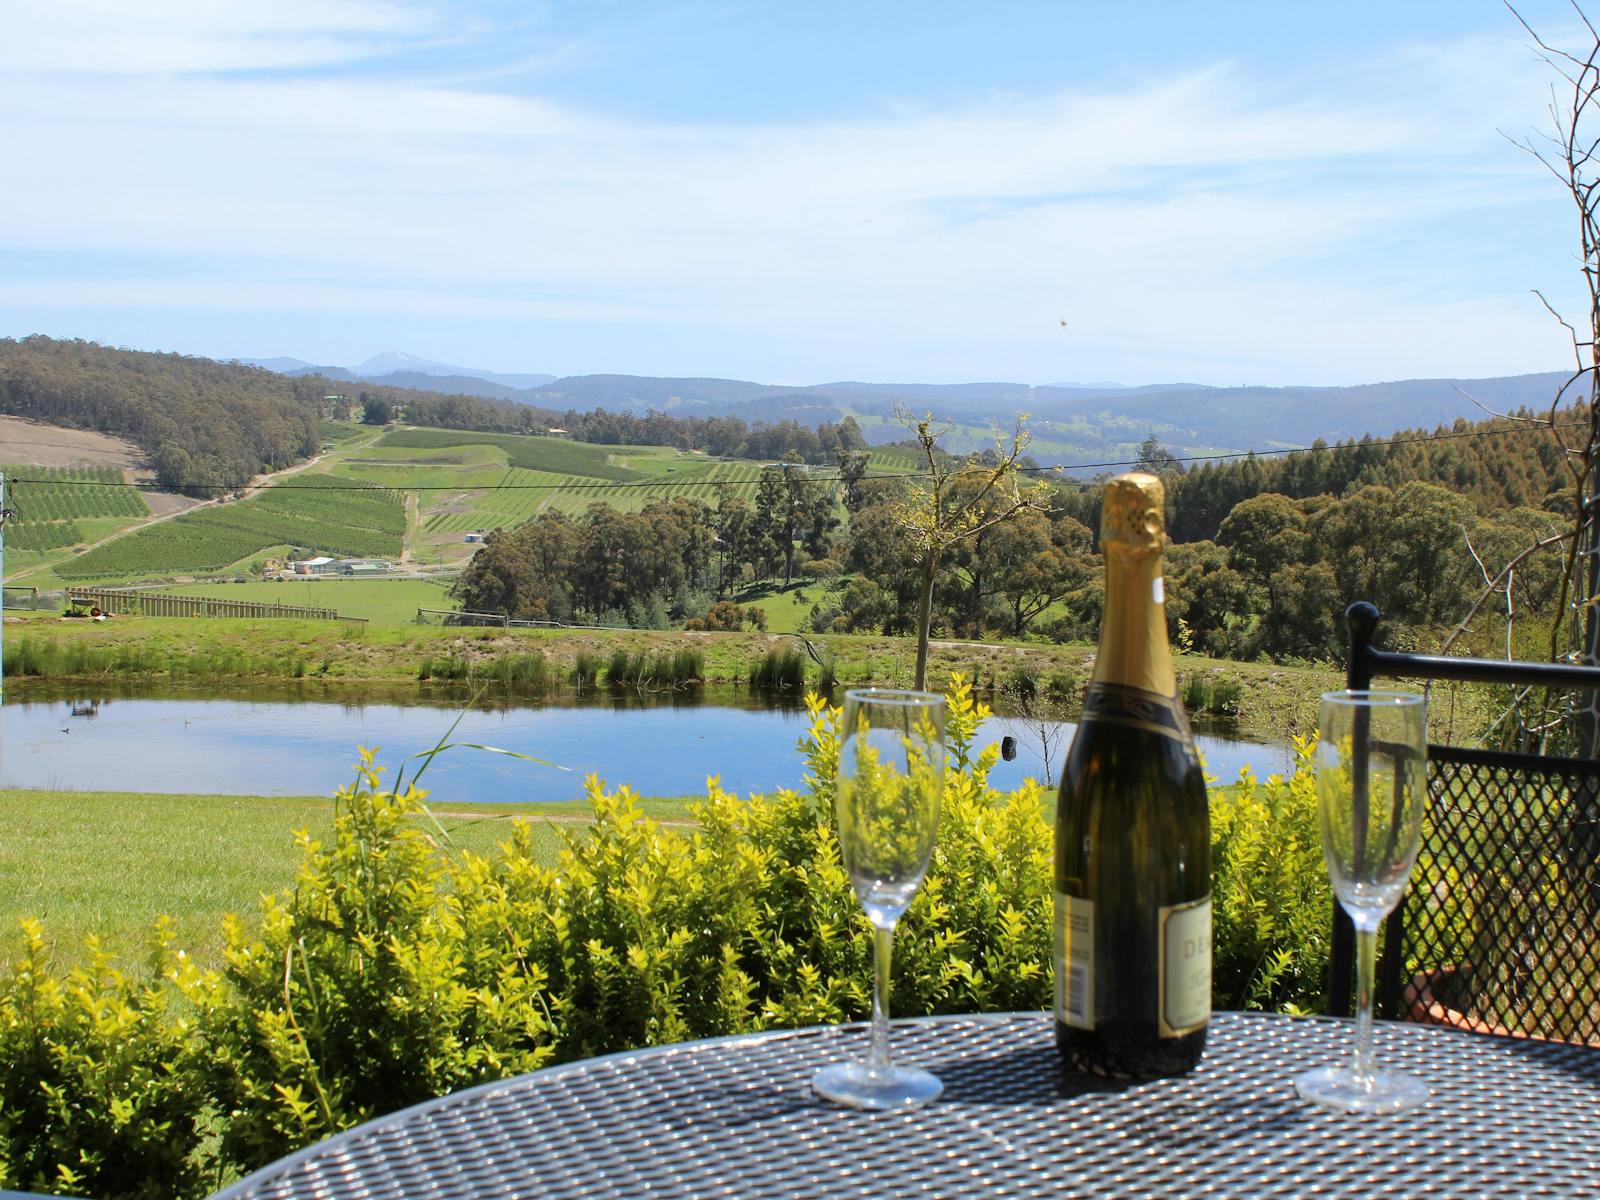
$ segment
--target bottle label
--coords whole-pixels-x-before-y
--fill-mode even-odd
[[[1161,960],[1159,970],[1160,1009],[1159,1034],[1163,1037],[1182,1036],[1204,1027],[1210,1015],[1212,972],[1212,903],[1209,894],[1205,899],[1187,904],[1162,907],[1159,911]]]
[[[1139,688],[1107,683],[1091,683],[1086,690],[1081,715],[1082,722],[1097,721],[1127,726],[1190,743],[1192,738],[1185,714],[1177,699]]]
[[[1057,890],[1055,894],[1054,953],[1056,1019],[1067,1025],[1086,1030],[1094,1029],[1094,903],[1087,899],[1069,896]]]

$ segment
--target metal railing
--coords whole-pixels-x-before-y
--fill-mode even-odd
[[[1429,805],[1410,889],[1384,925],[1376,994],[1378,1015],[1454,1023],[1482,1031],[1600,1044],[1600,760],[1434,743],[1428,746]],[[1358,601],[1345,612],[1352,640],[1346,681],[1351,689],[1367,689],[1375,676],[1557,689],[1580,699],[1600,688],[1600,667],[1440,657],[1377,650],[1371,643],[1380,617],[1374,605]],[[1335,905],[1329,996],[1332,1013],[1349,1015],[1353,988],[1354,934],[1348,917]]]

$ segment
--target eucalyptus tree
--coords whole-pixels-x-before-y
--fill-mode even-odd
[[[930,413],[917,420],[898,404],[895,415],[913,431],[926,470],[894,509],[894,522],[908,545],[919,572],[915,688],[925,689],[934,589],[943,560],[957,545],[1027,510],[1044,507],[1042,499],[1020,485],[1018,463],[1030,441],[1025,427],[1026,415],[1020,415],[1009,441],[997,433],[994,455],[985,466],[971,461],[954,465],[938,444],[951,427],[937,424]]]

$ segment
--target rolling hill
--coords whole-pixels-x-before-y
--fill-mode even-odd
[[[904,439],[907,430],[891,417],[896,403],[954,422],[949,448],[966,451],[990,444],[992,423],[1009,424],[1018,412],[1030,413],[1038,456],[1069,464],[1125,456],[1152,433],[1173,452],[1273,450],[1442,424],[1520,409],[1547,410],[1568,376],[1557,371],[1487,379],[1415,379],[1345,387],[1217,387],[1185,383],[1146,385],[1032,385],[1005,381],[935,384],[842,381],[800,385],[780,385],[707,377],[656,377],[604,374],[559,378],[502,374],[429,363],[426,372],[414,368],[371,375],[340,374],[394,387],[457,392],[558,411],[660,412],[679,417],[734,416],[749,423],[791,420],[813,427],[854,415],[868,440],[877,445]],[[356,369],[399,367],[406,358],[388,353]],[[282,370],[291,360],[257,360],[261,366]],[[298,364],[289,373],[340,371]]]

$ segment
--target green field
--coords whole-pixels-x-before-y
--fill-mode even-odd
[[[14,512],[5,525],[6,564],[13,576],[65,558],[68,548],[95,542],[150,514],[147,503],[135,488],[124,483],[120,468],[85,466],[63,468],[8,464],[0,466],[6,481],[5,502]]]
[[[489,445],[462,446],[435,450],[389,446],[385,440],[355,450],[332,466],[331,472],[341,478],[376,486],[402,489],[411,488],[423,489],[457,487],[467,488],[492,486],[505,475],[507,467],[507,456],[502,448]]]
[[[926,465],[918,451],[903,447],[877,447],[868,452],[868,470],[872,473],[907,473],[924,470]]]
[[[426,561],[456,561],[471,555],[463,535],[476,531],[515,527],[545,512],[561,512],[573,517],[602,502],[624,511],[637,511],[653,501],[686,494],[712,504],[726,491],[753,499],[761,467],[753,462],[717,460],[701,454],[654,446],[596,446],[549,437],[478,434],[432,429],[402,429],[350,453],[330,468],[338,477],[417,493],[421,543],[415,547]]]
[[[755,463],[713,460],[691,455],[681,455],[676,466],[666,467],[666,460],[657,460],[649,465],[662,469],[653,481],[607,487],[580,479],[568,479],[560,491],[546,494],[539,511],[559,511],[574,516],[594,503],[603,502],[623,511],[636,511],[655,501],[683,495],[715,507],[722,495],[731,494],[753,500],[760,469]]]
[[[326,444],[336,448],[341,448],[374,439],[379,433],[372,427],[359,422],[322,420],[318,422],[318,434]]]
[[[746,590],[733,598],[742,606],[757,607],[766,612],[768,632],[776,634],[797,633],[810,613],[812,606],[823,601],[828,593],[820,585],[795,580],[787,589],[775,583]]]
[[[259,581],[208,583],[175,586],[161,591],[170,594],[334,609],[343,616],[363,618],[376,625],[413,624],[417,608],[457,608],[447,595],[450,579],[439,580],[329,577],[304,580]]]
[[[0,957],[8,957],[17,943],[17,922],[28,915],[41,919],[62,963],[80,961],[86,935],[96,934],[115,955],[136,957],[155,918],[167,914],[177,923],[178,943],[207,965],[218,965],[223,914],[254,912],[261,894],[292,885],[300,857],[291,833],[300,828],[319,833],[331,824],[332,798],[91,793],[0,789]],[[542,859],[552,863],[562,843],[561,826],[585,821],[589,808],[582,802],[539,805],[453,805],[435,814],[453,849],[485,853],[509,836],[511,820],[531,816]],[[686,820],[686,800],[649,800],[644,805],[653,816]]]
[[[126,582],[154,577],[249,572],[252,565],[295,549],[344,557],[399,557],[405,549],[421,564],[459,566],[475,551],[466,534],[515,527],[545,512],[579,516],[595,502],[634,512],[653,502],[682,495],[715,506],[725,494],[754,500],[763,464],[656,446],[601,446],[552,437],[415,428],[384,431],[357,424],[325,422],[321,432],[329,449],[318,473],[303,472],[245,500],[217,504],[113,536],[149,511],[135,489],[114,482],[112,473],[71,484],[50,481],[44,468],[4,468],[41,481],[23,485],[24,519],[7,530],[7,578],[47,588],[79,582]],[[870,452],[868,470],[877,475],[914,471],[919,465],[913,450],[881,447]],[[794,629],[798,619],[779,597],[769,615],[776,630]],[[318,486],[372,488],[370,494],[345,490],[318,495]],[[74,471],[107,472],[102,467],[59,471],[65,481]],[[106,544],[85,551],[81,547],[109,538]],[[415,517],[405,518],[408,495]]]
[[[410,430],[395,434],[345,461],[338,469],[342,475],[394,487],[417,489],[421,530],[414,550],[423,561],[456,562],[469,557],[473,549],[463,539],[470,532],[513,528],[548,511],[578,516],[594,503],[604,503],[622,511],[638,511],[650,503],[675,496],[689,496],[713,505],[727,492],[753,499],[760,468],[756,463],[719,460],[663,447],[620,446],[603,448],[539,438],[524,439],[531,446],[520,446],[508,435],[486,445],[396,446],[389,439],[439,431]],[[583,469],[555,470],[563,462]],[[525,465],[534,462],[550,464],[543,469]]]
[[[335,490],[341,482],[325,475],[299,474],[283,486],[268,489],[245,500],[201,508],[165,522],[149,525],[55,567],[57,576],[74,581],[105,577],[123,577],[134,573],[171,574],[221,570],[267,548],[287,544],[330,555],[372,557],[400,555],[405,525],[403,496],[389,489]]]
[[[642,472],[614,463],[612,451],[621,449],[575,442],[563,438],[426,429],[402,429],[387,434],[376,446],[381,450],[400,448],[439,449],[468,446],[491,446],[503,450],[508,465],[526,469],[588,476],[601,479],[622,480],[638,478]]]

